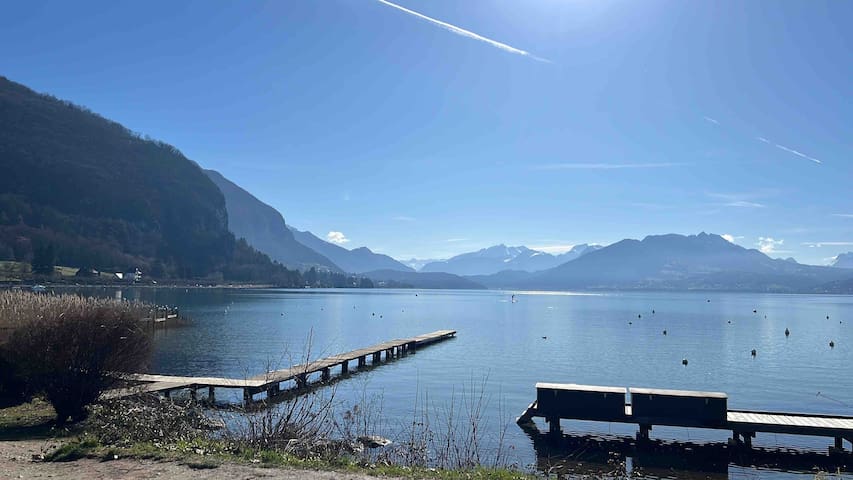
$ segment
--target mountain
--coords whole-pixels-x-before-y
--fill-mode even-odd
[[[375,284],[384,285],[388,287],[398,287],[432,289],[484,289],[484,286],[472,280],[455,275],[441,272],[422,272],[391,270],[377,270],[362,273],[367,277],[373,280]]]
[[[853,268],[853,252],[849,252],[843,253],[837,255],[833,261],[831,265],[837,268]]]
[[[342,271],[331,260],[298,242],[278,211],[269,205],[264,203],[242,188],[224,177],[219,172],[212,170],[203,171],[220,190],[224,196],[228,219],[228,229],[237,237],[245,238],[250,245],[284,265],[303,270],[314,267],[337,272]]]
[[[228,261],[235,247],[235,240],[227,228],[227,214],[223,195],[198,166],[173,146],[141,136],[84,108],[40,93],[0,76],[0,239],[0,259],[7,257],[29,262],[38,249],[49,247],[62,265],[107,268],[142,268],[185,278],[210,274]]]
[[[443,272],[469,276],[478,275],[489,275],[505,270],[533,272],[549,269],[572,260],[602,247],[584,244],[575,246],[569,251],[563,254],[555,255],[530,249],[523,246],[511,247],[502,244],[472,252],[459,255],[446,260],[432,262],[423,266],[419,271],[428,272]]]
[[[749,250],[727,241],[718,235],[702,233],[688,236],[672,234],[645,237],[642,241],[627,239],[582,256],[575,260],[537,274],[519,283],[518,288],[543,289],[670,289],[737,290],[787,292],[808,291],[822,284],[846,278],[850,274],[841,269],[803,265],[779,259],[773,259],[754,249]]]
[[[437,262],[441,262],[445,260],[441,259],[422,259],[413,258],[406,260],[401,260],[400,262],[416,271],[420,270],[426,265],[430,263]]]
[[[292,227],[288,226],[297,241],[331,260],[336,265],[348,273],[363,273],[374,270],[394,270],[408,272],[414,272],[411,268],[384,254],[378,254],[365,247],[349,250],[321,239],[307,231],[300,231]]]
[[[516,270],[504,270],[497,273],[489,275],[473,275],[463,277],[480,284],[492,289],[511,289],[518,288],[537,274],[534,273]]]

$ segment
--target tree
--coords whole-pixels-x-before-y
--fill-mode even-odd
[[[304,277],[306,285],[310,286],[314,286],[317,282],[318,278],[316,267],[312,267],[305,273]]]
[[[51,275],[53,274],[56,261],[56,252],[53,244],[45,244],[36,247],[33,253],[32,267],[33,273],[44,275]]]

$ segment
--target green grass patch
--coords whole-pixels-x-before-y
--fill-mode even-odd
[[[66,431],[58,431],[54,428],[56,415],[54,410],[48,402],[40,399],[35,399],[27,403],[0,408],[0,440],[6,441],[22,439],[45,438],[65,435]]]
[[[55,266],[53,270],[62,277],[75,277],[80,268],[73,267],[61,266]]]
[[[98,443],[94,440],[90,439],[86,439],[81,441],[73,441],[62,445],[45,456],[45,461],[56,462],[65,462],[72,461],[92,456],[94,451],[99,447]]]
[[[55,417],[55,411],[49,403],[40,399],[35,399],[31,402],[0,409],[0,430],[5,429],[14,428],[31,427],[51,423]]]
[[[365,474],[378,477],[398,477],[416,479],[453,480],[532,480],[540,477],[510,469],[480,467],[471,469],[449,470],[379,464],[365,464],[347,456],[305,459],[274,450],[262,450],[240,449],[226,442],[202,438],[192,441],[179,442],[173,445],[142,443],[121,447],[102,445],[90,437],[82,437],[64,445],[45,457],[47,461],[69,461],[81,458],[99,458],[106,461],[122,458],[152,459],[178,461],[194,469],[214,469],[225,463],[234,463],[258,466],[266,468],[289,468],[293,469]]]

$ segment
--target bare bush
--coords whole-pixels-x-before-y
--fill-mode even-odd
[[[385,463],[421,467],[427,466],[445,469],[468,469],[478,467],[506,467],[508,458],[505,442],[506,429],[510,422],[505,413],[503,405],[499,405],[501,426],[494,432],[487,423],[484,415],[492,399],[485,393],[488,380],[485,376],[479,384],[472,379],[470,386],[465,386],[459,391],[454,389],[449,400],[440,404],[431,403],[427,392],[415,402],[411,423],[399,429],[396,444],[379,453],[376,459]]]
[[[39,295],[26,292],[0,292],[0,322],[7,333],[5,342],[0,343],[0,355],[8,368],[6,385],[24,389],[23,393],[42,395],[52,404],[57,413],[58,423],[85,418],[85,407],[95,402],[102,392],[118,383],[117,373],[139,371],[148,359],[151,348],[150,336],[141,320],[147,310],[143,305],[104,299],[85,298],[73,295]]]
[[[127,399],[119,399],[102,402],[92,407],[91,415],[87,421],[87,431],[95,435],[102,444],[121,446],[127,446],[137,442],[150,442],[168,444],[180,441],[190,441],[222,427],[221,423],[214,421],[207,417],[197,402],[190,401],[178,402],[162,398],[156,395],[150,394]]]
[[[228,422],[230,438],[247,447],[256,451],[271,450],[292,454],[303,458],[338,455],[345,447],[345,443],[331,439],[334,426],[334,390],[330,391],[312,391],[286,400],[280,403],[263,405],[241,413],[242,418],[235,422]]]

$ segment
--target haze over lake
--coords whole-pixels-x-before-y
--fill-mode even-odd
[[[542,381],[602,385],[668,388],[727,392],[730,408],[852,415],[853,376],[848,374],[853,361],[853,296],[716,293],[608,293],[594,294],[475,291],[351,290],[293,290],[125,289],[123,297],[177,305],[192,320],[189,325],[158,331],[152,373],[244,377],[261,373],[267,364],[282,368],[300,361],[310,337],[312,359],[394,339],[447,328],[459,330],[456,337],[337,384],[337,396],[350,406],[366,394],[382,400],[385,427],[390,437],[411,419],[418,398],[439,408],[484,382],[489,401],[485,413],[485,428],[494,433],[508,423],[507,437],[514,459],[527,466],[536,460],[530,439],[514,424],[514,419],[535,397],[534,383]],[[759,434],[755,445],[825,451],[830,439]],[[724,441],[730,432],[654,427],[654,438]],[[563,430],[632,435],[636,426],[563,422]]]

